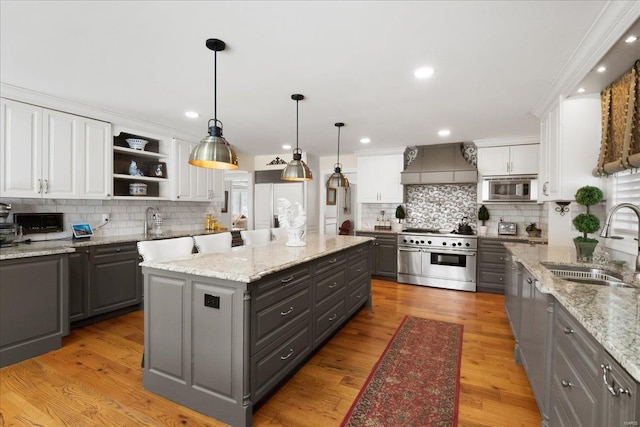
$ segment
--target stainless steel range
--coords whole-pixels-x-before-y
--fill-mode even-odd
[[[398,234],[398,265],[397,282],[441,288],[476,292],[477,236],[452,233],[441,233],[436,230],[426,229],[408,229]]]

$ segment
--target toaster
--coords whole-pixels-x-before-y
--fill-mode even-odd
[[[502,221],[498,223],[498,234],[501,235],[516,235],[517,233],[517,224],[513,222],[502,222]]]

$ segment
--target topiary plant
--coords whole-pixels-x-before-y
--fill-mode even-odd
[[[479,208],[478,213],[478,220],[482,221],[482,226],[484,226],[487,219],[488,221],[490,217],[489,212],[485,205],[483,205]]]
[[[402,222],[403,218],[404,220],[406,216],[405,211],[402,205],[398,205],[395,212],[395,216],[398,220],[398,222]]]
[[[583,186],[576,192],[575,197],[577,203],[586,206],[586,213],[580,214],[575,217],[572,222],[578,231],[582,232],[582,236],[574,237],[574,243],[576,247],[577,255],[579,259],[590,259],[599,240],[593,238],[589,238],[587,234],[596,232],[600,227],[600,222],[599,218],[591,214],[589,207],[600,203],[603,197],[603,193],[599,188],[591,186]]]
[[[577,203],[586,206],[586,213],[577,215],[572,221],[577,230],[584,234],[580,237],[575,238],[584,241],[597,242],[597,239],[589,238],[587,234],[596,232],[600,227],[600,222],[599,218],[591,214],[589,207],[600,203],[603,197],[603,193],[599,188],[591,186],[584,186],[577,190],[575,197]]]

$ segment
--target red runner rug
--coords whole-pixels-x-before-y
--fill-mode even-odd
[[[430,426],[457,426],[458,404],[463,325],[407,316],[403,320],[373,370],[342,423],[341,427],[370,426],[406,426],[425,427]]]

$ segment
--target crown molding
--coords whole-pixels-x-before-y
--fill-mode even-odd
[[[481,148],[485,147],[502,146],[526,145],[535,144],[539,144],[540,140],[539,136],[523,136],[519,137],[500,138],[488,139],[483,139],[473,140],[474,146]]]
[[[391,148],[384,148],[376,149],[358,150],[353,152],[357,157],[364,156],[372,156],[387,155],[400,154],[404,154],[406,147],[395,147]]]
[[[530,113],[539,118],[551,108],[557,101],[559,97],[566,97],[569,93],[597,64],[611,48],[640,16],[640,1],[625,1],[611,0],[604,7],[585,36],[579,44],[545,93],[532,109]]]

